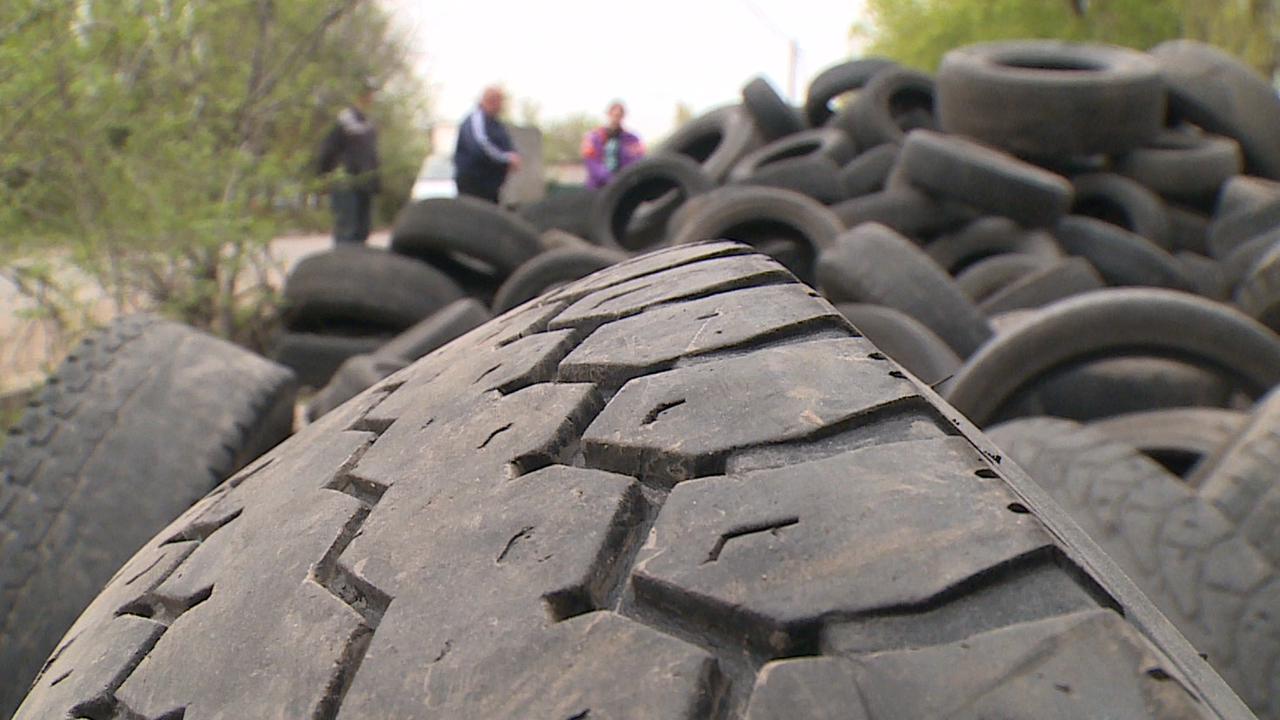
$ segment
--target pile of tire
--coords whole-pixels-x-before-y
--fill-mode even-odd
[[[1016,40],[953,50],[934,76],[871,57],[840,64],[814,77],[803,108],[790,106],[760,77],[742,87],[741,101],[692,120],[601,190],[564,193],[512,211],[465,198],[411,203],[396,221],[389,251],[337,248],[290,276],[290,334],[368,340],[307,380],[322,389],[309,425],[186,512],[127,563],[61,642],[17,717],[662,717],[1249,717],[1280,718],[1280,389],[1280,100],[1265,81],[1219,50],[1181,40],[1140,52],[1098,45]],[[306,276],[350,277],[364,289],[327,294]]]

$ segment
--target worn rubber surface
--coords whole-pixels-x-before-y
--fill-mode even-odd
[[[391,231],[391,250],[396,253],[427,260],[433,264],[438,256],[453,254],[467,256],[488,265],[497,277],[503,278],[542,250],[538,237],[538,229],[517,215],[485,200],[464,196],[452,198],[430,198],[409,203],[399,212]]]
[[[1273,390],[1253,406],[1247,422],[1234,436],[1195,470],[1194,482],[1201,487],[1202,496],[1214,503],[1233,522],[1244,523],[1259,506],[1259,500],[1277,485],[1277,455],[1275,451],[1280,444],[1280,393]],[[1273,527],[1265,531],[1269,535],[1275,534]]]
[[[1122,175],[1111,173],[1088,173],[1071,178],[1075,191],[1075,199],[1071,207],[1071,214],[1092,217],[1116,225],[1145,238],[1162,248],[1168,249],[1172,247],[1172,224],[1164,203],[1154,191],[1136,181]]]
[[[990,429],[991,437],[1062,505],[1174,622],[1263,719],[1280,716],[1280,699],[1275,690],[1276,661],[1280,658],[1280,577],[1275,565],[1249,543],[1240,528],[1178,478],[1133,448],[1090,428],[1065,420],[1042,418],[1016,421]]]
[[[917,385],[780,266],[736,244],[682,246],[622,263],[507,314],[391,377],[307,428],[208,497],[139,552],[73,628],[17,717],[81,717],[548,718],[787,718],[794,703],[838,703],[867,716],[1015,717],[1030,702],[1040,717],[1073,717],[1110,707],[1128,717],[1248,717],[1241,704],[1112,564],[991,444],[922,385]]]
[[[642,250],[662,241],[666,237],[670,216],[680,204],[713,188],[714,184],[695,160],[677,153],[652,153],[622,170],[596,194],[590,217],[590,237],[598,244],[615,249]]]
[[[840,313],[854,325],[856,329],[875,344],[886,354],[924,382],[931,385],[950,377],[961,366],[961,360],[952,349],[933,332],[913,317],[892,307],[866,303],[842,303],[836,306]]]
[[[906,135],[898,161],[898,168],[912,184],[939,197],[957,201],[1016,221],[1026,227],[1050,227],[1066,213],[1072,202],[1072,183],[1065,178],[1002,152],[958,136],[951,136],[927,130],[914,130]]]
[[[1077,257],[1060,260],[1050,266],[1038,269],[1018,279],[981,300],[978,307],[989,316],[1018,309],[1037,308],[1068,297],[1103,288],[1105,284],[1102,278],[1087,260]]]
[[[1053,265],[1058,261],[1021,253],[1004,253],[984,258],[965,268],[955,275],[956,286],[967,296],[976,302],[980,302],[1014,282],[1037,271]]]
[[[684,123],[653,149],[652,153],[678,153],[689,157],[700,163],[705,174],[715,182],[721,182],[736,163],[748,153],[764,144],[764,140],[749,112],[740,103],[715,109],[688,122]]]
[[[906,132],[916,128],[934,129],[936,125],[934,114],[934,80],[932,76],[906,67],[892,66],[874,74],[856,96],[836,113],[827,125],[841,129],[853,138],[859,150],[866,151],[881,144],[901,142]]]
[[[1206,458],[1227,444],[1243,429],[1249,418],[1246,412],[1219,408],[1193,407],[1180,407],[1124,414],[1090,422],[1089,426],[1112,439],[1134,447],[1191,483],[1194,488],[1200,480],[1190,472]]]
[[[1194,292],[1195,284],[1175,257],[1152,241],[1109,222],[1081,215],[1067,215],[1053,228],[1053,233],[1063,251],[1070,255],[1082,257],[1089,261],[1109,284],[1124,286],[1145,286],[1162,287]]]
[[[1280,139],[1273,130],[1280,119],[1280,99],[1269,81],[1235,56],[1205,43],[1187,39],[1162,42],[1150,49],[1149,54],[1158,64],[1168,91],[1169,115],[1187,120],[1211,132],[1235,138],[1243,151],[1247,172],[1280,180]]]
[[[926,245],[926,253],[955,276],[970,266],[988,257],[1009,253],[1021,253],[1046,261],[1053,261],[1061,258],[1063,254],[1052,235],[1044,231],[1027,231],[1008,218],[992,216],[984,216],[972,222],[957,232],[942,236]]]
[[[1225,182],[1243,171],[1243,156],[1239,145],[1234,139],[1181,128],[1163,131],[1149,144],[1116,158],[1115,171],[1140,183],[1163,196],[1196,200],[1214,197]]]
[[[839,236],[833,246],[820,255],[817,266],[817,279],[826,296],[834,302],[866,302],[894,307],[914,317],[935,333],[961,357],[967,357],[991,336],[992,332],[982,312],[956,285],[946,271],[909,240],[885,226],[868,223],[858,226]]]
[[[800,132],[806,129],[805,119],[799,110],[793,107],[779,95],[765,77],[757,76],[744,85],[741,92],[744,107],[751,116],[766,141],[771,142],[791,134]]]
[[[628,255],[621,250],[605,247],[584,246],[558,248],[542,253],[524,264],[508,277],[496,294],[493,303],[495,313],[505,312],[535,297],[555,285],[578,279],[625,259]]]
[[[895,61],[885,58],[871,56],[845,61],[824,69],[812,79],[807,89],[804,110],[805,116],[811,127],[819,127],[834,114],[828,103],[842,94],[863,88],[877,72],[896,66]]]
[[[942,131],[964,135],[1024,157],[1063,157],[1118,153],[1140,147],[1155,137],[1162,125],[1165,113],[1164,88],[1155,61],[1141,52],[1109,45],[1048,40],[1015,40],[972,44],[950,51],[943,58],[938,69],[937,111]]]
[[[947,390],[947,399],[976,424],[985,426],[1017,391],[1041,378],[1079,364],[1104,357],[1161,356],[1186,361],[1211,370],[1236,383],[1238,388],[1256,397],[1280,381],[1280,340],[1272,331],[1229,306],[1180,292],[1153,288],[1105,289],[1062,300],[1038,311],[1034,322],[1022,322],[997,336],[969,358]]]
[[[292,370],[303,385],[318,388],[325,386],[341,365],[350,357],[375,352],[393,337],[391,333],[345,335],[293,332],[284,332],[275,339],[271,354],[273,360]]]
[[[289,274],[283,290],[285,325],[291,330],[300,332],[321,331],[334,325],[367,326],[372,331],[400,331],[429,316],[462,296],[462,290],[447,274],[421,261],[375,248],[339,245],[332,250],[312,255],[301,260]]]
[[[69,354],[0,447],[0,717],[9,717],[60,637],[113,574],[147,540],[233,472],[290,435],[296,386],[291,372],[244,349],[182,325],[145,315],[126,316],[87,336]]]

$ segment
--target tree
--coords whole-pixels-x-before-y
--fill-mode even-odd
[[[681,101],[677,101],[674,112],[674,126],[679,127],[694,118],[694,112],[692,108],[687,102]]]
[[[1068,0],[1059,3],[1046,0],[867,0],[870,22],[853,26],[852,33],[870,38],[869,53],[885,55],[922,69],[934,70],[944,51],[972,42],[1025,37],[1046,37],[1107,42],[1143,49],[1165,40],[1182,37],[1204,41],[1236,54],[1268,78],[1273,78],[1277,67],[1277,48],[1280,43],[1280,11],[1275,0]]]
[[[871,38],[867,53],[887,56],[921,69],[934,70],[946,50],[975,42],[1021,38],[1055,38],[1106,42],[1144,49],[1161,41],[1177,37],[1181,27],[1179,17],[1182,0],[1090,0],[1086,3],[1058,0],[867,0],[869,23],[854,26],[853,32]]]
[[[548,165],[556,163],[575,162],[579,160],[583,137],[599,123],[596,117],[590,113],[579,112],[544,123],[541,127],[543,134],[543,164]]]
[[[9,109],[0,119],[0,256],[11,258],[0,270],[29,292],[47,293],[68,274],[51,270],[69,264],[104,291],[117,311],[151,308],[254,345],[275,311],[266,243],[281,231],[315,219],[318,185],[310,168],[315,146],[363,79],[373,79],[383,86],[376,109],[384,158],[384,212],[401,206],[423,155],[425,137],[417,130],[424,94],[409,70],[404,44],[373,0],[8,0],[0,5],[0,104]],[[65,322],[74,313],[50,300],[43,309]]]

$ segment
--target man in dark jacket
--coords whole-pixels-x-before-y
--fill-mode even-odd
[[[477,197],[498,203],[500,189],[509,171],[519,170],[522,157],[517,153],[504,125],[497,119],[506,100],[503,91],[496,87],[488,87],[484,91],[478,104],[463,120],[459,129],[454,156],[456,183],[459,194]]]
[[[376,130],[369,115],[376,89],[371,83],[366,83],[351,105],[339,112],[336,122],[322,142],[317,159],[317,173],[323,176],[342,166],[344,177],[331,189],[330,200],[334,216],[334,243],[364,243],[369,235],[371,222],[372,197],[379,189],[377,141]]]

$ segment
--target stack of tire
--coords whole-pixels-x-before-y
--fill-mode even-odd
[[[759,77],[742,88],[741,101],[692,120],[602,190],[561,193],[513,212],[468,198],[413,202],[396,220],[389,251],[344,247],[304,260],[287,280],[287,331],[275,355],[318,388],[310,428],[235,478],[150,543],[92,605],[55,653],[19,718],[277,714],[287,705],[321,717],[412,714],[430,705],[443,716],[545,717],[1050,716],[1247,717],[1198,652],[1261,718],[1280,718],[1280,203],[1280,100],[1267,83],[1229,56],[1197,42],[1168,42],[1146,52],[1045,40],[974,45],[948,53],[935,77],[874,57],[845,62],[814,77],[803,108],[792,107]],[[385,382],[379,381],[490,317],[507,313]]]
[[[560,194],[517,211],[542,235],[542,250],[518,263],[514,255],[488,256],[478,276],[475,253],[453,245],[417,255],[440,267],[465,268],[466,287],[501,311],[630,254],[712,238],[737,239],[772,257],[822,293],[865,336],[981,426],[1012,422],[1014,453],[1140,583],[1260,714],[1280,718],[1269,661],[1247,659],[1237,643],[1280,658],[1269,614],[1280,614],[1280,578],[1262,531],[1269,508],[1245,517],[1240,498],[1216,499],[1237,475],[1221,457],[1262,453],[1280,463],[1280,450],[1254,441],[1241,451],[1242,436],[1270,438],[1246,412],[1280,378],[1280,132],[1280,101],[1267,83],[1233,58],[1195,41],[1170,41],[1144,53],[1115,47],[1047,41],[1016,41],[969,46],[949,53],[935,77],[872,57],[840,64],[813,78],[804,108],[791,107],[761,78],[744,85],[741,102],[692,120],[602,190]],[[1077,451],[1092,473],[1144,465],[1121,516],[1115,515],[1115,496],[1065,483]],[[1056,443],[1052,463],[1036,463],[1036,440]],[[1201,481],[1217,472],[1206,497],[1179,475]],[[525,284],[519,294],[499,291],[513,277]],[[1108,444],[1100,462],[1095,422]],[[1055,423],[1084,423],[1076,434]]]

